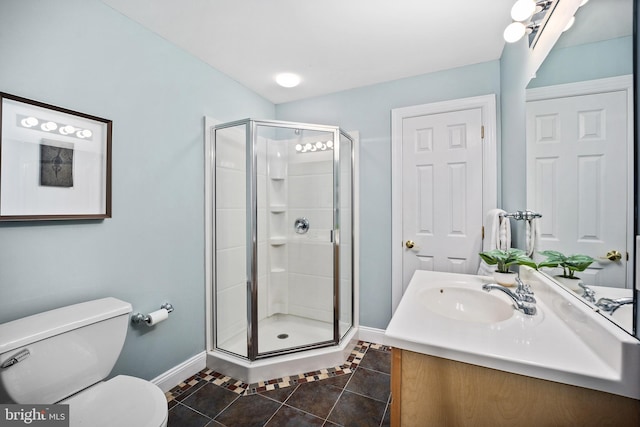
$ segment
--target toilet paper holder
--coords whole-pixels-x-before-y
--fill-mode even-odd
[[[151,319],[152,321],[150,314],[143,314],[138,312],[132,315],[132,323],[135,324],[145,323],[148,326],[152,326]],[[161,311],[163,309],[167,311],[167,313],[171,313],[174,311],[174,307],[168,302],[161,305],[160,307]]]

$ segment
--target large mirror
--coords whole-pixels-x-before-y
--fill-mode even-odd
[[[580,279],[566,280],[561,269],[542,269],[562,286],[628,332],[633,334],[634,198],[634,160],[635,155],[633,121],[633,0],[589,0],[576,11],[574,24],[564,31],[529,83],[526,96],[527,208],[541,213],[542,217],[526,231],[527,245],[535,245],[535,260],[542,261],[540,251],[551,250],[567,255],[582,254],[592,257],[594,261],[585,271],[575,273]]]

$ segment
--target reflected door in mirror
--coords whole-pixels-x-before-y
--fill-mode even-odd
[[[551,249],[567,254],[586,254],[596,259],[589,269],[579,274],[586,284],[619,287],[628,287],[627,254],[628,200],[633,200],[628,191],[629,155],[627,97],[624,91],[611,92],[547,99],[527,103],[527,208],[541,212],[543,216],[539,223],[540,241],[537,251]],[[623,256],[617,260],[606,259],[606,253],[613,250],[619,251]]]

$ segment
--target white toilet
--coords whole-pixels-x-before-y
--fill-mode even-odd
[[[43,404],[61,403],[69,405],[70,426],[105,426],[166,427],[168,415],[166,398],[160,388],[149,382],[138,378],[122,375],[103,382],[111,371],[123,347],[132,308],[130,304],[114,298],[105,298],[60,308],[20,319],[0,325],[0,403]]]

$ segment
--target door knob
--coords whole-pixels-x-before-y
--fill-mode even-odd
[[[612,261],[617,261],[621,260],[622,256],[620,252],[616,250],[610,250],[612,251],[608,251],[605,257],[609,260]]]
[[[415,242],[411,240],[407,240],[405,244],[406,248],[411,249],[415,246]]]

